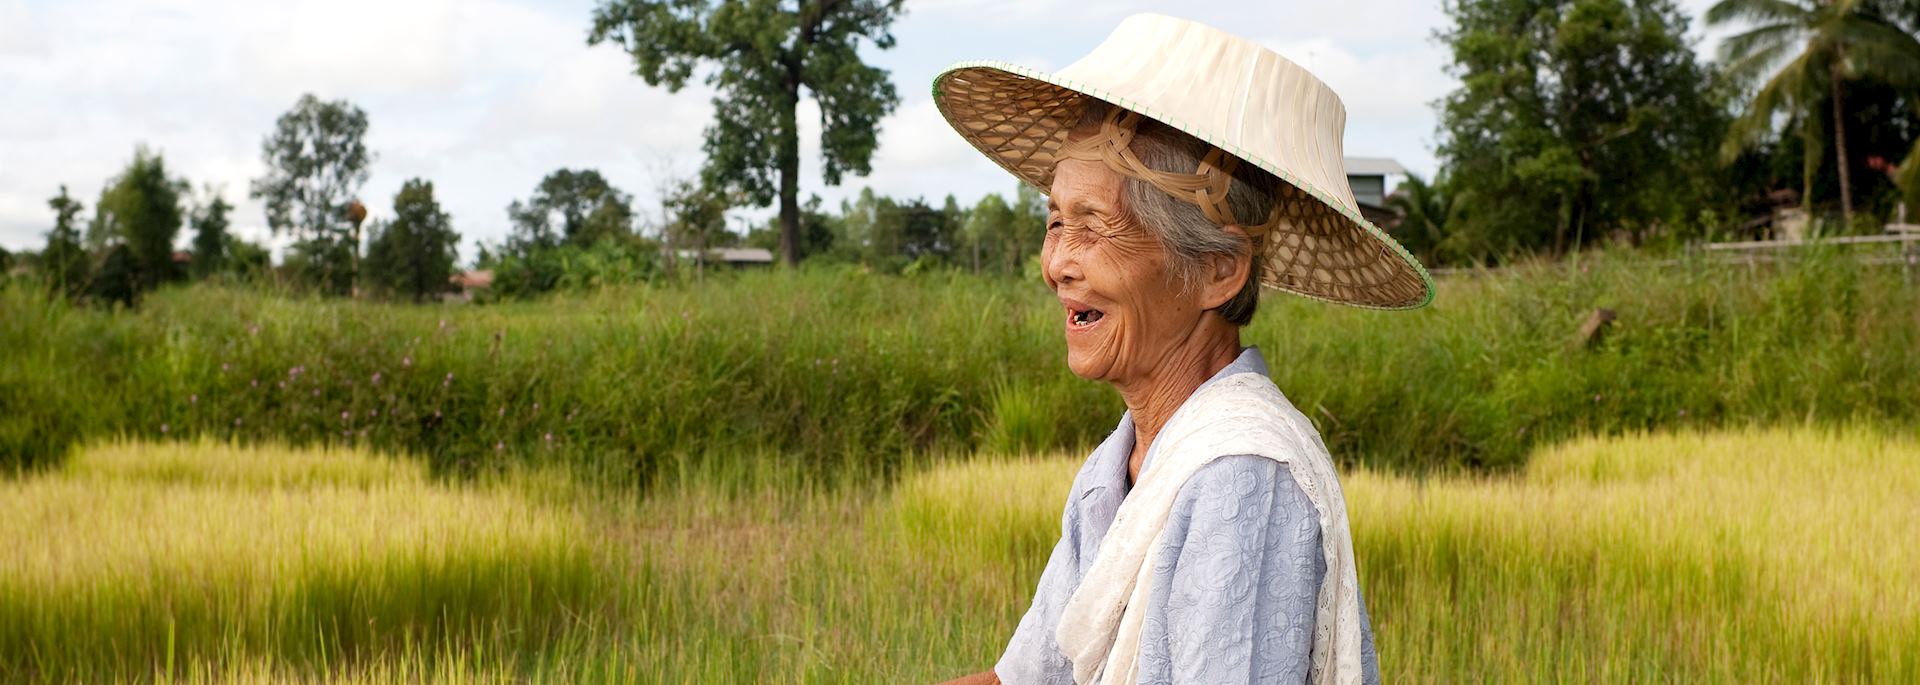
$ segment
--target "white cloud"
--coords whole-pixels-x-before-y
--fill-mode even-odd
[[[7,99],[0,121],[0,247],[38,248],[52,216],[44,204],[62,182],[90,206],[104,181],[122,168],[139,142],[161,149],[175,174],[224,187],[242,234],[258,239],[265,231],[261,207],[245,198],[250,179],[260,175],[260,139],[301,93],[351,100],[369,112],[369,143],[379,155],[363,197],[379,216],[405,178],[427,177],[468,238],[496,240],[508,231],[503,208],[556,167],[596,168],[640,199],[648,216],[664,169],[693,174],[701,164],[701,131],[712,118],[711,91],[696,83],[677,94],[644,85],[618,48],[583,44],[594,0],[354,0],[270,2],[239,0],[0,0],[0,91]],[[828,189],[818,181],[817,109],[803,110],[802,197],[818,193],[832,203],[868,184],[884,193],[936,200],[950,192],[967,204],[986,192],[1011,192],[1014,180],[959,139],[937,114],[926,87],[939,68],[964,59],[999,59],[1042,69],[1058,69],[1088,52],[1128,13],[1152,11],[1199,20],[1260,41],[1308,66],[1344,96],[1349,112],[1347,147],[1351,154],[1391,156],[1422,172],[1432,171],[1433,100],[1455,86],[1441,70],[1447,54],[1430,36],[1445,20],[1437,0],[1255,1],[1203,3],[1160,0],[915,0],[895,27],[896,49],[866,51],[869,61],[890,70],[903,104],[884,121],[873,174]],[[1695,23],[1703,54],[1725,30],[1707,31]],[[1696,18],[1714,0],[1682,0],[1682,8]],[[772,210],[743,212],[756,221]]]

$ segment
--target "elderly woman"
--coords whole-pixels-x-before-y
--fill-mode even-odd
[[[1382,309],[1421,307],[1431,299],[1431,282],[1416,260],[1359,215],[1342,168],[1343,107],[1326,85],[1267,49],[1202,25],[1159,16],[1130,17],[1091,55],[1053,76],[998,63],[962,63],[935,79],[936,102],[955,129],[990,158],[1051,196],[1042,258],[1045,282],[1059,298],[1069,368],[1080,377],[1107,382],[1122,395],[1129,410],[1078,473],[1064,509],[1062,532],[1029,608],[995,669],[962,682],[1048,683],[1377,683],[1370,624],[1360,597],[1343,496],[1328,454],[1312,424],[1273,386],[1259,350],[1243,346],[1240,331],[1253,317],[1262,285],[1333,302]]]

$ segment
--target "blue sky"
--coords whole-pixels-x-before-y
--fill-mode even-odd
[[[236,205],[236,231],[251,240],[268,238],[261,206],[245,197],[249,180],[262,174],[258,147],[275,119],[303,93],[354,101],[370,115],[369,145],[378,155],[363,196],[376,217],[390,213],[391,198],[405,179],[427,178],[463,235],[462,258],[472,257],[474,240],[498,241],[509,229],[504,208],[555,168],[596,168],[636,197],[640,214],[658,219],[657,190],[665,179],[697,173],[701,131],[712,115],[710,91],[694,84],[674,95],[632,77],[627,56],[611,46],[587,47],[584,41],[594,0],[67,0],[0,0],[0,228],[0,248],[38,249],[53,218],[45,203],[63,183],[88,206],[142,143],[163,152],[172,170],[201,188],[211,183]],[[1043,69],[1062,68],[1095,46],[1126,15],[1149,10],[1210,23],[1266,45],[1309,68],[1341,94],[1349,111],[1347,154],[1393,157],[1420,174],[1435,170],[1433,102],[1456,85],[1443,73],[1446,53],[1430,36],[1445,21],[1437,0],[1268,0],[1253,2],[1166,2],[1130,0],[907,0],[907,14],[895,25],[896,49],[867,51],[871,62],[890,70],[903,102],[884,123],[873,173],[825,188],[816,174],[817,110],[803,105],[803,195],[818,194],[832,204],[868,185],[885,194],[938,200],[950,192],[967,205],[988,192],[1010,192],[1014,182],[955,136],[932,108],[930,79],[945,65],[967,59],[998,59]],[[1681,0],[1683,9],[1697,18],[1711,0]],[[735,221],[759,221],[771,210],[746,210]]]

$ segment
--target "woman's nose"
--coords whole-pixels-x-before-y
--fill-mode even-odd
[[[1049,238],[1042,249],[1043,275],[1049,286],[1055,288],[1062,284],[1078,280],[1083,276],[1073,250],[1062,246],[1056,241]]]

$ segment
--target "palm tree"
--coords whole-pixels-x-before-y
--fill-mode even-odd
[[[1814,174],[1825,155],[1821,150],[1825,115],[1811,110],[1824,95],[1831,103],[1830,120],[1840,186],[1843,220],[1851,226],[1853,211],[1845,125],[1844,86],[1848,80],[1876,79],[1898,88],[1920,88],[1920,41],[1902,24],[1912,18],[1913,10],[1896,0],[1720,0],[1705,14],[1709,25],[1720,25],[1738,21],[1753,25],[1747,30],[1726,40],[1721,46],[1722,60],[1730,74],[1744,84],[1767,80],[1757,89],[1746,112],[1736,120],[1724,152],[1730,157],[1770,131],[1777,114],[1799,121],[1807,152],[1803,176],[1805,202],[1810,202]]]
[[[1453,213],[1453,198],[1446,185],[1444,175],[1429,183],[1416,174],[1409,174],[1396,191],[1385,199],[1386,207],[1400,213],[1401,219],[1394,232],[1397,239],[1408,251],[1431,262],[1436,260],[1440,247],[1447,236],[1446,224]]]

